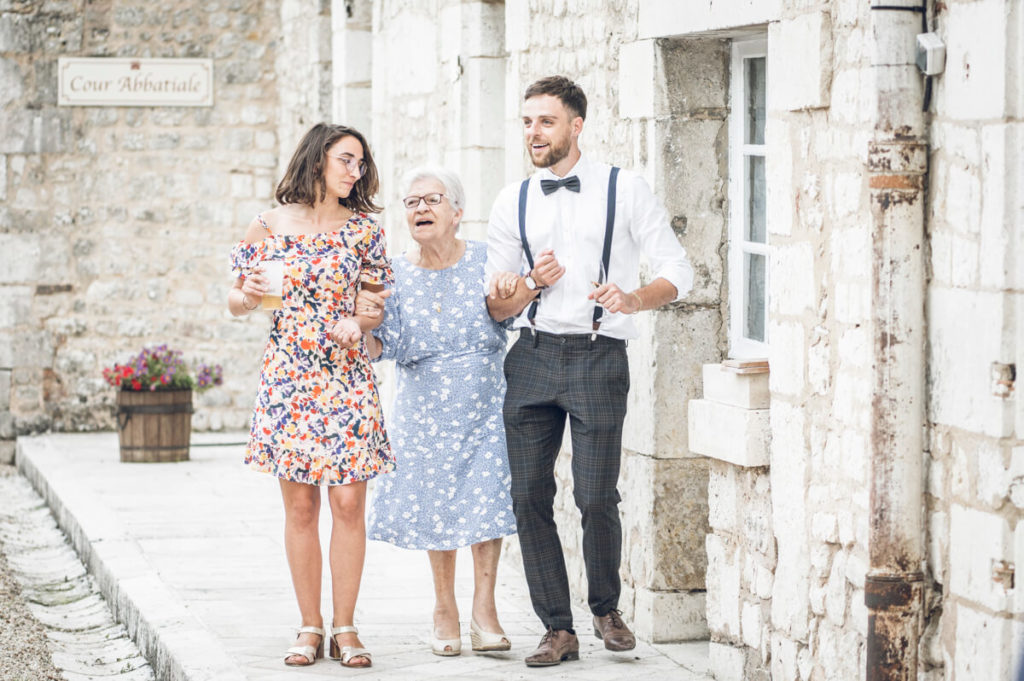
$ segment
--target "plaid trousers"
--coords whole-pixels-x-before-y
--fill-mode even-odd
[[[548,628],[573,629],[567,572],[552,508],[556,489],[554,469],[568,415],[572,442],[572,470],[575,503],[582,513],[583,552],[588,584],[588,603],[593,613],[601,617],[617,607],[620,590],[621,529],[617,505],[621,499],[616,488],[620,467],[622,429],[629,386],[629,371],[624,341],[599,336],[592,342],[589,335],[557,335],[538,332],[535,340],[531,331],[524,329],[507,355],[504,366],[507,387],[504,409],[513,505],[528,585],[534,610]]]

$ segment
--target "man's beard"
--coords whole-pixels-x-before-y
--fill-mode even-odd
[[[549,140],[547,149],[539,158],[535,155],[532,147],[532,143],[528,145],[532,163],[538,168],[548,168],[564,159],[568,156],[571,147],[569,138],[565,138],[561,144],[556,144],[553,140]]]

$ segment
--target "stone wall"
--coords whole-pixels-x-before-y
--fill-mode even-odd
[[[928,289],[929,438],[926,521],[933,612],[922,661],[936,670],[929,679],[1011,679],[1024,637],[1024,597],[1015,569],[1024,565],[1024,406],[1019,389],[1019,372],[1024,363],[1024,188],[1024,75],[1020,66],[1024,57],[1024,10],[1019,2],[985,0],[978,2],[949,1],[937,16],[937,30],[947,45],[946,73],[935,79],[927,221],[930,240],[930,277]]]
[[[230,281],[227,254],[254,215],[270,206],[278,169],[283,104],[279,99],[277,66],[300,63],[302,54],[286,60],[281,53],[281,13],[278,2],[233,0],[200,4],[182,1],[159,4],[131,2],[3,3],[0,10],[0,247],[5,263],[0,273],[0,439],[8,456],[14,435],[43,430],[83,430],[112,427],[113,390],[102,383],[101,369],[149,344],[167,343],[183,351],[188,359],[222,363],[228,383],[197,398],[194,427],[244,429],[251,407],[267,320],[260,314],[249,320],[231,320],[224,305]],[[206,57],[214,59],[214,107],[58,107],[56,65],[60,56]]]
[[[864,648],[867,620],[863,589],[867,565],[867,533],[870,381],[869,300],[871,264],[864,162],[870,131],[869,11],[863,3],[839,2],[791,10],[769,27],[768,80],[780,87],[769,86],[767,163],[770,266],[771,501],[778,557],[769,613],[771,678],[798,678],[808,667],[827,678],[857,678],[865,667]]]
[[[768,216],[770,252],[770,421],[764,426],[704,378],[705,397],[689,407],[705,421],[690,425],[691,447],[716,459],[711,466],[708,601],[712,670],[718,679],[807,679],[864,678],[867,623],[864,588],[868,571],[872,377],[872,253],[865,167],[874,101],[870,49],[870,12],[866,2],[782,3],[765,16],[768,45]],[[927,285],[928,347],[922,359],[927,376],[926,495],[920,502],[927,519],[925,582],[918,679],[1010,679],[1019,654],[1023,610],[1013,576],[1024,555],[1021,526],[1024,418],[1014,379],[1022,358],[1020,228],[1024,216],[1020,115],[1024,102],[1020,64],[1024,20],[1018,3],[989,0],[935,4],[929,21],[947,44],[947,70],[933,82],[926,234],[930,267]],[[750,35],[739,0],[675,19],[672,30],[695,35]],[[670,2],[641,2],[641,16],[668,16]],[[729,429],[743,436],[706,437]]]
[[[486,224],[493,199],[503,185],[504,157],[501,115],[504,91],[504,4],[500,2],[463,2],[456,0],[434,0],[427,2],[407,0],[386,3],[374,2],[372,48],[372,117],[371,140],[382,174],[383,199],[386,204],[383,219],[393,254],[398,256],[411,245],[401,200],[403,175],[417,165],[441,165],[458,172],[468,198],[460,232],[464,238],[486,239]]]

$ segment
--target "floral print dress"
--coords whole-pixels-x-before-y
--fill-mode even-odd
[[[353,314],[358,282],[389,285],[394,281],[380,225],[364,214],[356,214],[338,231],[298,235],[273,234],[254,244],[239,243],[231,252],[233,274],[242,278],[263,260],[284,260],[283,307],[273,313],[273,325],[263,358],[260,384],[244,461],[250,467],[283,479],[313,485],[336,485],[365,480],[394,469],[395,463],[384,427],[374,374],[363,343],[351,349],[341,348],[328,334],[335,321]]]
[[[489,316],[485,302],[484,269],[488,252],[485,242],[467,241],[465,256],[451,267],[440,271],[418,268],[403,257],[395,261],[396,290],[387,300],[384,322],[374,333],[384,345],[380,359],[395,360],[397,383],[392,421],[393,441],[400,463],[399,471],[376,480],[368,524],[368,537],[408,549],[451,550],[516,533],[502,411],[505,389],[503,366],[507,336],[505,330]]]

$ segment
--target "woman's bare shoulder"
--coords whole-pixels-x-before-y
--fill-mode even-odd
[[[255,216],[246,229],[245,241],[250,244],[260,241],[280,231],[279,227],[283,222],[286,223],[289,219],[290,214],[286,206],[278,206],[262,212]]]
[[[251,221],[247,227],[243,241],[248,244],[253,244],[263,240],[270,235],[270,231],[263,224],[258,216]]]

